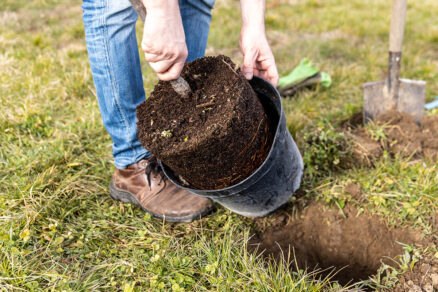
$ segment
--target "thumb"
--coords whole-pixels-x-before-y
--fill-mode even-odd
[[[256,59],[256,52],[254,51],[248,51],[244,53],[244,59],[242,67],[242,72],[244,75],[246,79],[250,80],[253,78],[254,66]]]

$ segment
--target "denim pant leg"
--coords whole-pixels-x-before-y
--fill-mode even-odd
[[[212,17],[211,10],[214,6],[215,0],[179,0],[179,5],[183,23],[188,51],[187,63],[191,61],[204,56],[208,38],[210,23]]]
[[[143,148],[137,138],[136,115],[136,106],[145,100],[145,95],[142,78],[137,42],[135,32],[135,26],[137,15],[128,0],[84,0],[82,5],[87,47],[90,64],[98,99],[99,106],[104,125],[113,140],[113,153],[116,168],[123,168],[142,159],[151,155],[147,150]]]
[[[137,19],[137,15],[128,0],[84,0],[82,6],[89,60],[98,98],[99,106],[104,125],[113,140],[113,153],[116,168],[123,168],[142,159],[151,156],[150,152],[143,148],[137,138],[136,117],[135,107],[145,99],[142,77],[135,31],[135,23]],[[214,4],[214,0],[179,0],[188,49],[188,61],[204,56],[207,42],[211,18],[211,10]]]

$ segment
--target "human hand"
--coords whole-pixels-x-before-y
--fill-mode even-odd
[[[247,27],[243,26],[241,31],[240,38],[240,48],[244,58],[242,66],[242,72],[247,79],[252,79],[253,75],[259,76],[271,82],[275,86],[277,85],[279,77],[275,62],[275,60],[265,35],[264,29],[260,28]]]
[[[165,81],[175,80],[179,77],[182,70],[188,54],[181,17],[178,5],[178,1],[161,1],[159,7],[152,7],[146,3],[147,15],[145,20],[143,36],[141,47],[145,54],[145,58],[152,68],[157,74],[159,79]]]

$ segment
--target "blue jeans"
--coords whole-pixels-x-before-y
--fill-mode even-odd
[[[113,140],[113,154],[115,161],[115,166],[122,169],[144,158],[151,156],[150,152],[142,147],[137,137],[137,129],[136,106],[145,100],[145,95],[140,64],[139,53],[136,37],[135,26],[138,16],[128,0],[84,0],[82,5],[88,54],[93,78],[97,94],[99,106],[104,125]],[[204,56],[207,42],[211,18],[211,10],[214,4],[214,0],[179,0],[179,4],[188,48],[188,61]]]

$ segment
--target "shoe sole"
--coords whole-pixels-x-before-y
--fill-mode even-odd
[[[215,207],[209,208],[199,213],[182,216],[167,216],[153,212],[143,207],[136,197],[130,193],[126,191],[118,189],[114,184],[113,180],[111,180],[109,190],[110,188],[110,196],[114,199],[120,201],[124,203],[130,203],[135,205],[141,208],[145,212],[150,214],[154,217],[167,222],[189,223],[202,218],[213,212],[215,209]]]

